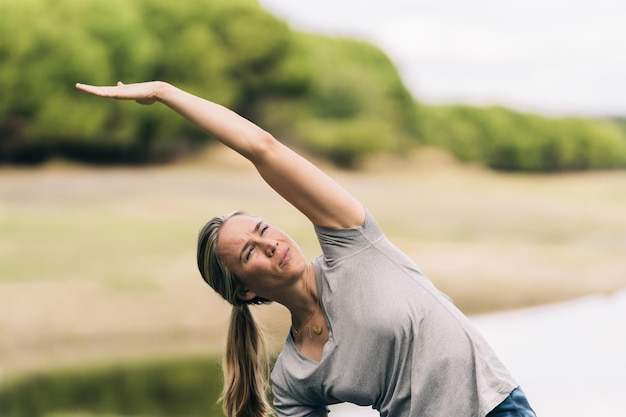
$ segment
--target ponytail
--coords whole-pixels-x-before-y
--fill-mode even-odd
[[[238,280],[222,261],[218,255],[217,244],[221,227],[232,216],[244,214],[243,212],[236,212],[229,215],[212,218],[201,230],[198,238],[197,261],[199,270],[204,280],[219,294],[233,306],[231,314],[225,355],[223,360],[224,386],[221,398],[223,409],[227,417],[266,417],[270,415],[271,409],[267,397],[269,382],[269,363],[261,331],[254,319],[247,304],[242,302],[237,296]],[[270,301],[258,296],[246,303],[253,304],[264,304]]]
[[[269,364],[261,331],[255,321],[247,304],[238,304],[232,308],[225,355],[223,364],[224,376],[224,388],[221,398],[226,416],[231,417],[266,417],[270,415],[271,409],[267,396],[269,381]]]

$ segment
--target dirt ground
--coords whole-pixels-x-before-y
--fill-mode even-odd
[[[311,235],[308,223],[261,182],[252,168],[228,153],[212,151],[182,165],[154,168],[88,168],[59,164],[33,169],[0,169],[0,267],[0,377],[34,370],[141,358],[219,353],[222,349],[230,308],[201,281],[195,265],[195,233],[210,216],[245,207],[264,216],[296,237]],[[609,293],[626,285],[626,171],[547,175],[517,175],[496,173],[459,164],[437,151],[428,150],[402,161],[381,159],[369,163],[361,173],[333,171],[333,175],[368,206],[393,242],[412,256],[427,275],[467,313],[508,309],[578,297],[591,293]],[[281,345],[289,326],[289,317],[284,307],[273,305],[255,310],[267,329],[274,349]],[[314,241],[303,237],[303,251],[310,257],[318,255]]]

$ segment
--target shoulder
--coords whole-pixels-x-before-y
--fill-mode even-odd
[[[328,264],[333,264],[334,262],[356,254],[369,247],[376,245],[385,237],[378,223],[369,211],[365,209],[365,214],[364,219],[359,226],[351,228],[332,228],[315,226],[315,231],[324,256],[324,261]]]
[[[363,218],[358,224],[353,227],[327,227],[318,225],[314,225],[315,231],[322,244],[325,241],[331,245],[335,244],[339,246],[347,245],[360,237],[369,240],[383,235],[382,230],[374,217],[368,210],[364,208],[364,213]]]

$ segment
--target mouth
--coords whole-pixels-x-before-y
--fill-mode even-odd
[[[282,267],[291,259],[290,247],[286,247],[283,253],[279,263],[279,266]]]

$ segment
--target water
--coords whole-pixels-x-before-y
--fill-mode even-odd
[[[539,417],[587,417],[591,416],[622,417],[626,408],[626,397],[623,392],[626,387],[626,289],[608,296],[592,296],[569,302],[555,304],[509,312],[476,316],[471,319],[491,344],[525,391]],[[365,417],[378,415],[374,410],[348,405],[341,405],[333,408],[333,417]]]
[[[476,317],[474,321],[496,350],[532,400],[538,414],[543,417],[567,417],[590,416],[617,417],[625,415],[626,401],[623,391],[626,386],[626,289],[609,296],[593,296],[570,302],[507,313]]]

